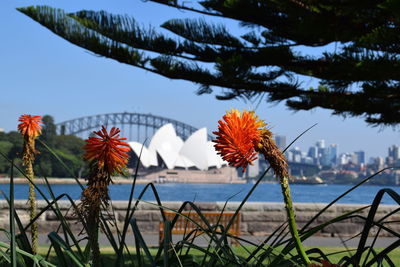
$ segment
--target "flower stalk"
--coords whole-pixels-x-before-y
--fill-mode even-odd
[[[33,167],[33,163],[35,159],[35,155],[37,152],[35,149],[35,139],[40,135],[41,131],[41,126],[38,124],[42,122],[40,116],[33,116],[25,114],[19,117],[20,124],[18,125],[18,129],[22,136],[24,140],[23,149],[23,155],[22,160],[25,167],[26,175],[33,183],[29,183],[29,194],[28,198],[30,215],[30,219],[32,222],[35,218],[37,213],[36,206],[36,197],[35,190],[33,185],[35,177]],[[32,252],[35,254],[37,253],[38,241],[38,225],[35,220],[31,225]]]
[[[286,177],[281,177],[280,179],[280,183],[283,196],[284,197],[285,207],[287,213],[289,228],[292,236],[294,240],[296,249],[303,261],[306,265],[307,266],[311,264],[311,262],[306,254],[299,235],[295,219],[295,214],[292,201],[291,196],[288,178]]]
[[[269,163],[280,183],[283,196],[291,234],[295,243],[296,249],[304,264],[307,266],[311,264],[311,262],[306,254],[299,235],[295,219],[295,215],[289,185],[287,165],[286,159],[275,143],[271,132],[265,128],[266,124],[255,115],[254,112],[244,111],[241,113],[237,110],[233,109],[226,114],[219,122],[218,131],[213,133],[216,134],[215,147],[218,152],[231,166],[240,167],[245,171],[247,166],[253,162],[257,157],[257,153],[262,154]]]
[[[89,137],[86,141],[84,158],[89,164],[90,170],[88,178],[87,186],[82,193],[80,208],[83,215],[86,219],[88,232],[88,236],[92,253],[92,266],[96,267],[100,266],[100,252],[98,238],[101,208],[103,204],[106,208],[109,202],[108,187],[112,180],[111,176],[118,173],[123,175],[128,159],[127,153],[130,149],[128,144],[124,142],[125,138],[120,138],[119,132],[118,128],[113,127],[109,134],[103,125],[101,130],[93,133],[99,137]]]
[[[288,164],[283,154],[277,146],[275,142],[272,137],[272,133],[268,129],[263,129],[261,134],[262,138],[261,141],[256,148],[256,151],[264,155],[265,159],[269,162],[272,169],[279,180],[285,204],[285,207],[288,219],[289,228],[294,241],[296,249],[298,253],[302,258],[303,262],[307,266],[311,264],[311,262],[306,254],[299,235],[295,219],[295,214],[289,186],[289,174],[287,168]]]

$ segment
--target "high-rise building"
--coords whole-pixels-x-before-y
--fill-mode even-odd
[[[319,164],[318,149],[316,146],[311,146],[308,151],[307,156],[311,158],[313,161],[313,163],[318,165]]]
[[[320,149],[325,148],[325,140],[321,139],[323,140],[319,140],[316,142],[316,146]]]
[[[391,157],[395,162],[400,159],[400,153],[399,146],[393,145],[388,148],[388,157]]]
[[[311,146],[308,151],[308,152],[307,156],[312,158],[315,159],[318,157],[318,148],[315,146]]]
[[[353,152],[353,153],[350,154],[350,161],[351,163],[356,165],[360,163],[358,163],[358,158],[357,154]]]
[[[330,163],[333,167],[334,166],[337,164],[338,158],[338,145],[336,144],[331,144],[329,147],[329,157]]]
[[[299,147],[295,147],[289,151],[288,156],[289,156],[288,160],[290,161],[297,162],[301,162],[302,154],[301,149]]]
[[[323,140],[319,140],[316,142],[316,146],[318,151],[318,164],[320,164],[324,166],[329,165],[328,162],[329,162],[327,153],[325,146],[325,140],[321,139]]]
[[[373,167],[377,169],[381,169],[385,166],[384,165],[385,162],[383,157],[372,157],[374,158],[370,158],[370,165],[371,165],[375,166]]]
[[[356,160],[357,161],[353,163],[357,164],[364,164],[366,163],[366,159],[365,152],[363,151],[356,151],[358,152],[354,152]]]
[[[383,169],[384,164],[384,160],[383,157],[377,157],[377,162],[381,169],[382,167]]]
[[[276,144],[281,151],[285,149],[286,147],[286,136],[281,135],[277,135],[276,134],[275,139]]]
[[[329,147],[325,147],[323,148],[319,148],[319,150],[320,164],[323,166],[331,166],[330,154]]]

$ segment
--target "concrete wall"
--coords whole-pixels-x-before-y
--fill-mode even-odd
[[[251,235],[262,236],[270,234],[286,220],[286,214],[283,203],[253,202],[249,202],[241,209],[241,229],[242,235]],[[144,203],[140,203],[135,213],[138,225],[143,234],[158,234],[159,224],[161,217],[159,208],[157,206]],[[348,220],[331,225],[322,230],[318,235],[329,236],[350,236],[359,232],[363,226],[363,220],[357,218],[353,218]],[[310,220],[319,210],[323,208],[327,204],[315,203],[295,203],[296,218],[297,222],[300,227]],[[320,216],[314,224],[321,224],[342,214],[366,206],[364,205],[338,204],[331,207]],[[48,210],[40,217],[39,224],[39,231],[43,233],[47,233],[51,231],[55,231],[60,224],[53,211]],[[65,201],[59,201],[59,206],[64,213],[68,213],[66,217],[74,231],[80,231],[82,227],[74,215],[69,202]],[[121,226],[124,220],[128,201],[113,201],[112,206],[117,222]],[[26,200],[15,201],[15,206],[22,222],[26,224],[29,220],[28,206]],[[8,205],[6,201],[0,201],[0,227],[9,229],[9,216]],[[203,211],[219,211],[224,207],[225,202],[200,202],[196,205]],[[393,205],[381,205],[376,216],[379,218],[400,207]],[[182,204],[182,202],[163,202],[163,205],[172,209],[178,209]],[[231,202],[226,206],[226,211],[235,211],[240,203],[238,202]],[[400,232],[400,223],[393,223],[389,225],[395,231]],[[388,218],[392,221],[400,221],[400,214],[397,213]],[[43,201],[38,201],[38,210],[44,208],[47,204]],[[358,213],[366,217],[368,209]],[[388,235],[382,231],[381,235]]]

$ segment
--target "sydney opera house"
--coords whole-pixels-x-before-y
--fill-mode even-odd
[[[204,183],[208,182],[221,183],[238,182],[237,171],[233,168],[229,167],[225,161],[218,155],[214,148],[214,143],[207,140],[207,132],[206,128],[199,129],[190,136],[186,140],[182,140],[176,133],[172,124],[166,124],[155,132],[147,147],[140,143],[136,142],[129,142],[135,162],[139,161],[140,171],[140,178],[160,182],[195,182]]]

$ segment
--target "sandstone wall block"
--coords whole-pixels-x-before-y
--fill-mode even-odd
[[[242,235],[257,235],[261,236],[270,234],[287,221],[287,217],[284,203],[260,202],[249,202],[244,205],[240,211],[240,216],[241,220],[240,227]],[[134,217],[137,221],[139,228],[143,234],[158,234],[159,228],[159,223],[162,219],[160,209],[155,203],[151,204],[140,202],[135,211]],[[364,219],[355,217],[348,220],[339,222],[328,226],[318,234],[326,236],[351,236],[360,232],[364,224]],[[321,210],[327,205],[320,203],[295,203],[296,221],[299,228],[303,226]],[[311,226],[326,222],[340,215],[366,206],[365,205],[343,204],[335,204],[317,218]],[[128,201],[113,201],[108,213],[103,214],[108,219],[111,230],[115,232],[114,220],[112,210],[113,209],[118,226],[121,228],[124,222],[128,205]],[[400,214],[396,213],[392,215],[389,214],[399,208],[399,205],[381,205],[379,208],[374,221],[376,221],[385,216],[390,215],[386,220],[395,222],[385,224],[396,232],[400,232]],[[39,232],[46,233],[57,230],[60,223],[53,211],[49,209],[39,219]],[[70,201],[61,200],[57,202],[63,214],[67,214],[65,218],[71,226],[74,232],[79,232],[83,228],[78,221],[76,216],[71,209],[72,206]],[[25,226],[29,221],[29,208],[26,200],[16,200],[15,205],[18,215]],[[194,204],[205,212],[221,212],[226,202],[198,202]],[[0,200],[0,226],[9,230],[9,216],[8,205],[6,201]],[[163,202],[161,203],[170,209],[177,210],[181,207],[183,202],[179,201]],[[225,208],[225,212],[232,212],[236,211],[241,203],[239,202],[229,202]],[[38,209],[42,209],[48,205],[44,200],[37,200]],[[368,208],[357,213],[365,217],[368,215]],[[383,236],[387,236],[391,234],[382,230],[379,234]],[[191,206],[187,205],[183,211],[193,210]],[[370,233],[373,234],[377,232],[377,228],[373,227]],[[132,202],[131,207],[132,208],[136,202]],[[77,200],[75,204],[80,203]]]

